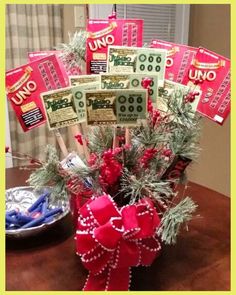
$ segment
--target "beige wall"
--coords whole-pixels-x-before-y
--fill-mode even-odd
[[[230,194],[230,119],[228,118],[224,125],[221,126],[207,119],[203,119],[203,130],[201,138],[201,145],[202,151],[197,164],[193,165],[189,172],[189,178],[190,180],[229,196]],[[214,51],[227,57],[230,57],[230,5],[206,5],[191,5],[190,14],[189,45],[196,46],[202,46]]]

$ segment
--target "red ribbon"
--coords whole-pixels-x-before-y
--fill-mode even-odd
[[[130,267],[141,265],[148,266],[154,261],[161,248],[159,241],[155,237],[155,232],[160,222],[159,218],[153,203],[149,198],[143,198],[136,204],[124,206],[120,210],[109,195],[103,195],[95,199],[91,199],[82,206],[79,211],[80,215],[76,235],[76,242],[77,254],[81,256],[82,264],[90,271],[83,290],[88,291],[101,291],[105,290],[114,291],[121,291],[129,289],[130,277]]]

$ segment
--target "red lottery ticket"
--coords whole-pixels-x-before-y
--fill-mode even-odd
[[[142,47],[143,20],[131,19],[89,19],[87,23],[87,28],[88,36],[86,44],[87,54],[87,74],[97,74],[101,72],[106,72],[106,66],[108,46],[111,45],[119,45],[137,47]]]
[[[81,74],[81,70],[80,67],[75,65],[75,63],[74,62],[73,66],[68,66],[71,65],[70,59],[66,61],[63,57],[62,51],[58,50],[53,50],[55,51],[43,51],[29,52],[28,55],[29,62],[35,61],[53,54],[55,54],[58,59],[58,62],[65,80],[66,80],[66,85],[69,85],[69,80],[68,76],[79,75]],[[71,60],[73,60],[73,57],[71,57]],[[67,60],[69,58],[68,56]]]
[[[190,65],[197,51],[197,48],[192,47],[185,45],[181,45],[156,39],[151,41],[150,47],[155,48],[166,49],[167,51],[166,68],[165,75],[165,79],[179,83],[182,83],[183,79],[183,78],[187,72]]]
[[[218,123],[222,125],[230,112],[230,60],[226,58],[202,47],[198,49],[198,50],[187,73],[184,78],[183,84],[187,85],[196,90],[201,90],[202,94],[199,102],[197,107],[197,111],[201,114]]]
[[[55,55],[51,55],[49,56],[24,65],[6,72],[6,89],[8,100],[9,100],[24,131],[27,131],[40,125],[45,123],[46,119],[44,110],[40,96],[40,93],[64,87],[67,85],[57,59]]]

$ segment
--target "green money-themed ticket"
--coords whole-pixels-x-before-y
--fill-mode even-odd
[[[108,124],[125,126],[123,125],[137,125],[139,122],[139,120],[146,119],[147,113],[147,90],[130,90],[125,89],[123,90],[105,90],[89,91],[85,91],[86,102],[87,108],[87,125],[106,125]]]
[[[73,98],[73,95],[70,87],[67,88],[64,88],[43,93],[41,93],[41,97],[45,110],[47,118],[48,126],[50,130],[56,129],[69,126],[78,123],[78,118]]]

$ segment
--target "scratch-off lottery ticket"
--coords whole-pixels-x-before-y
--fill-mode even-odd
[[[209,50],[200,47],[197,52],[188,71],[188,72],[184,78],[183,83],[189,86],[189,87],[199,89],[202,93],[201,98],[199,102],[197,107],[197,111],[202,115],[207,117],[212,120],[222,125],[230,112],[230,86],[231,82],[230,73],[230,60]]]
[[[107,53],[109,45],[138,46],[142,46],[143,20],[131,19],[89,19],[87,23],[87,28],[88,36],[86,42],[86,46],[87,56],[86,60],[87,70],[87,74],[97,74],[102,72],[106,72],[107,64]]]
[[[73,76],[69,76],[69,81],[71,86],[76,86],[84,84],[91,83],[95,82],[100,83],[100,76],[99,74],[95,74],[93,75],[81,75]]]
[[[46,118],[40,95],[41,92],[49,91],[55,89],[61,88],[66,86],[66,82],[55,55],[51,55],[49,56],[35,61],[11,70],[6,73],[6,90],[8,99],[11,103],[11,105],[22,127],[25,132],[37,127],[45,122]]]
[[[128,90],[115,90],[111,91],[107,90],[93,91],[85,91],[86,102],[87,108],[87,125],[105,125],[107,124],[124,126],[125,125],[138,125],[139,120],[146,119],[147,113],[147,90]]]
[[[149,75],[156,74],[158,75],[158,85],[163,87],[165,74],[166,58],[167,50],[161,49],[147,48],[129,47],[113,46],[109,46],[108,53],[108,63],[107,72],[112,73],[122,74],[127,73],[131,74],[132,73],[137,73],[145,75]]]
[[[78,117],[79,124],[80,123],[82,123],[86,121],[86,110],[85,91],[88,90],[93,90],[100,89],[100,83],[96,82],[92,82],[94,83],[87,83],[81,84],[77,86],[71,88],[71,90],[73,94],[74,101]]]
[[[184,77],[187,72],[196,53],[197,52],[197,48],[191,47],[186,45],[171,43],[173,42],[168,42],[156,39],[151,41],[150,47],[153,48],[157,48],[166,49],[167,51],[166,64],[165,79],[173,81],[178,83],[182,83]]]
[[[180,107],[182,103],[184,98],[190,91],[190,87],[187,86],[182,84],[173,82],[174,81],[165,80],[164,82],[164,86],[163,88],[159,88],[159,93],[157,101],[157,108],[162,111],[164,112],[168,112],[168,101],[172,99],[173,99],[172,95],[175,95],[175,98],[179,104]],[[200,94],[196,95],[194,101],[190,103],[191,108],[195,113],[198,105],[201,94],[200,90],[199,93]]]
[[[156,74],[134,74],[136,73],[128,74],[109,74],[111,73],[106,74],[102,73],[101,76],[101,89],[111,89],[109,90],[116,89],[143,89],[142,82],[145,78],[150,78],[152,81],[150,85],[149,94],[154,104],[156,102],[158,94],[158,75]]]
[[[42,93],[41,92],[41,96],[47,116],[48,126],[50,130],[57,129],[68,126],[73,125],[79,122],[74,102],[71,87],[67,87],[69,88],[65,88],[48,92]]]

